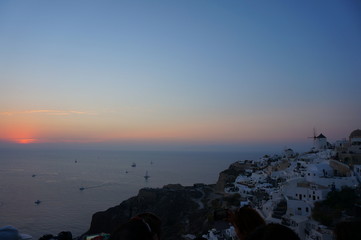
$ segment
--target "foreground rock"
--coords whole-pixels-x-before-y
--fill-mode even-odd
[[[244,174],[246,169],[250,167],[249,163],[236,162],[230,165],[228,169],[220,173],[218,181],[215,185],[196,184],[192,186],[184,186],[177,184],[171,184],[158,189],[144,188],[139,191],[138,195],[122,202],[120,205],[110,208],[106,211],[98,212],[93,215],[90,228],[83,236],[100,233],[111,233],[118,225],[126,222],[132,217],[140,213],[149,212],[155,213],[162,221],[162,239],[173,240],[184,239],[184,234],[191,234],[195,236],[200,236],[205,233],[210,229],[215,227],[217,228],[225,223],[215,222],[214,215],[215,210],[221,208],[230,208],[235,206],[239,206],[240,198],[239,194],[224,194],[224,188],[228,183],[232,183],[239,174]]]
[[[152,212],[159,216],[162,221],[162,238],[171,240],[174,239],[182,239],[183,234],[192,234],[198,236],[206,232],[213,225],[212,218],[214,205],[214,201],[223,196],[214,193],[214,186],[201,184],[196,184],[190,187],[185,187],[178,185],[167,185],[160,189],[155,189],[145,188],[140,190],[137,196],[124,201],[119,205],[102,212],[98,212],[93,215],[91,225],[86,235],[99,233],[103,232],[107,233],[111,233],[116,226],[129,220],[133,216],[145,212]]]

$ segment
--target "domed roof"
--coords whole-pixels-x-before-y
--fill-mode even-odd
[[[359,129],[353,131],[352,132],[349,137],[350,139],[353,138],[361,138],[361,130]]]

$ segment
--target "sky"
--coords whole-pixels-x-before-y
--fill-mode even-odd
[[[323,133],[331,142],[348,136],[352,131],[361,127],[361,4],[358,0],[282,1],[202,0],[168,1],[63,1],[32,1],[2,0],[0,7],[0,146],[74,146],[125,149],[241,150],[271,146],[279,147],[312,146],[313,127],[318,133]]]

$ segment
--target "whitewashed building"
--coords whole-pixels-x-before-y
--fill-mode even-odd
[[[316,201],[321,201],[325,199],[327,195],[327,194],[331,189],[330,187],[326,187],[315,183],[305,181],[305,180],[301,178],[302,179],[296,179],[292,181],[289,181],[287,185],[284,188],[284,195],[291,199],[308,201],[308,202],[312,203]]]
[[[317,164],[309,164],[307,167],[306,176],[305,174],[306,180],[311,182],[314,181],[319,181],[317,180],[321,177],[333,177],[333,173],[334,173],[333,169],[330,165],[328,160],[327,162],[326,160],[322,162]]]
[[[350,143],[349,152],[356,154],[361,154],[361,130],[359,129],[355,130],[350,134],[349,140],[350,138]]]
[[[287,202],[287,210],[286,214],[290,216],[300,216],[309,217],[311,214],[311,208],[312,206],[308,203],[304,201],[288,199]]]

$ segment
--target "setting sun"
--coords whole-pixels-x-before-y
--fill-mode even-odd
[[[27,144],[36,142],[36,139],[30,138],[22,138],[14,140],[18,143],[23,144]]]
[[[10,142],[21,144],[28,144],[38,142],[38,129],[37,124],[33,119],[28,117],[27,119],[23,116],[7,116],[4,118],[0,119],[0,126],[1,124],[0,130],[2,133],[0,140]]]

